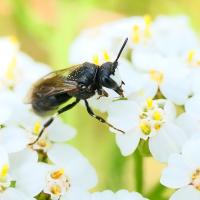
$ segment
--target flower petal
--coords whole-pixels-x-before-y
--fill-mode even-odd
[[[187,186],[187,187],[182,188],[177,191],[171,196],[170,200],[189,200],[187,199],[195,200],[199,200],[200,198],[200,192],[191,186]]]
[[[150,138],[149,141],[149,148],[154,158],[162,162],[166,162],[171,154],[180,152],[183,144],[184,144],[187,138],[185,135],[184,131],[177,126],[171,123],[167,123],[162,127],[156,136]]]
[[[140,133],[136,131],[132,130],[128,132],[127,132],[124,134],[116,134],[116,142],[117,144],[120,149],[123,156],[127,156],[133,153],[136,149],[139,143],[140,139]]]

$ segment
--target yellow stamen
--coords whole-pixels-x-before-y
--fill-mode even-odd
[[[41,129],[41,123],[37,121],[37,123],[36,121],[34,125],[33,132],[34,134],[38,135]]]
[[[141,122],[140,124],[140,128],[142,132],[146,135],[149,135],[151,132],[151,126],[145,122]]]
[[[51,187],[51,190],[52,194],[56,195],[60,195],[61,193],[61,187],[59,185],[55,185]]]
[[[9,38],[11,42],[11,43],[16,44],[18,44],[18,40],[16,36],[14,35],[10,36]]]
[[[8,164],[4,164],[1,170],[0,178],[1,176],[1,178],[5,178],[7,176],[9,169],[9,165]]]
[[[155,81],[159,84],[161,84],[163,82],[164,78],[164,74],[161,72],[155,70],[151,70],[149,71],[150,77],[151,79]]]
[[[187,60],[190,64],[192,62],[196,53],[195,50],[190,50],[188,53],[187,58]]]
[[[46,147],[47,145],[47,143],[45,139],[41,139],[38,141],[38,145],[42,147]]]
[[[92,60],[94,64],[99,65],[99,58],[97,54],[93,56]]]
[[[140,41],[140,27],[138,25],[134,25],[133,27],[133,31],[132,38],[133,43],[138,44]]]
[[[56,171],[51,174],[51,178],[55,179],[59,179],[62,175],[63,176],[65,172],[64,169],[61,169]]]
[[[158,130],[161,128],[161,124],[157,123],[155,123],[154,126],[155,129]]]
[[[110,61],[110,58],[107,51],[105,51],[104,50],[103,55],[105,61]]]
[[[144,20],[146,25],[151,25],[152,23],[152,19],[151,15],[147,14],[145,15],[144,16]]]
[[[197,60],[196,64],[199,65],[200,65],[200,60]]]
[[[150,98],[149,97],[146,101],[147,105],[147,108],[150,109],[153,107],[153,100]]]
[[[150,15],[146,15],[144,16],[145,28],[144,33],[145,37],[150,37],[151,35],[151,33],[150,28],[152,23],[152,19]]]
[[[11,62],[8,66],[6,73],[6,78],[9,80],[14,80],[15,79],[15,75],[16,63],[16,57],[14,57]]]
[[[196,189],[200,191],[200,169],[197,169],[192,175],[191,180],[192,178],[192,183],[191,183]]]
[[[161,113],[159,111],[155,111],[153,114],[153,119],[157,121],[160,121],[162,118]]]

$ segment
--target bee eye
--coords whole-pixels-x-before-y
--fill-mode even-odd
[[[83,84],[79,84],[79,87],[82,89],[86,89],[86,86]]]

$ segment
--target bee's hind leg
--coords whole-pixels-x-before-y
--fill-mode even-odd
[[[68,105],[67,105],[59,110],[58,110],[56,114],[47,120],[43,125],[43,127],[40,132],[38,136],[35,141],[29,144],[31,146],[35,144],[41,137],[46,128],[50,126],[56,117],[64,112],[68,111],[69,110],[74,107],[77,103],[79,103],[80,100],[79,99],[75,99],[77,100],[72,103]]]
[[[124,134],[125,132],[115,127],[111,124],[106,121],[106,120],[99,116],[95,114],[89,105],[88,101],[86,100],[84,100],[87,111],[89,114],[91,116],[95,118],[102,123],[104,123],[108,125],[110,127]]]

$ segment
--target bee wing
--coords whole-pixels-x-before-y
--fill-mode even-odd
[[[80,67],[80,65],[79,65],[69,68],[52,72],[43,77],[36,82],[31,88],[26,96],[24,100],[24,103],[31,103],[33,102],[35,98],[40,98],[54,95],[69,92],[74,92],[78,90],[78,84],[77,82],[72,80],[68,80],[68,77],[70,73],[78,67]]]

